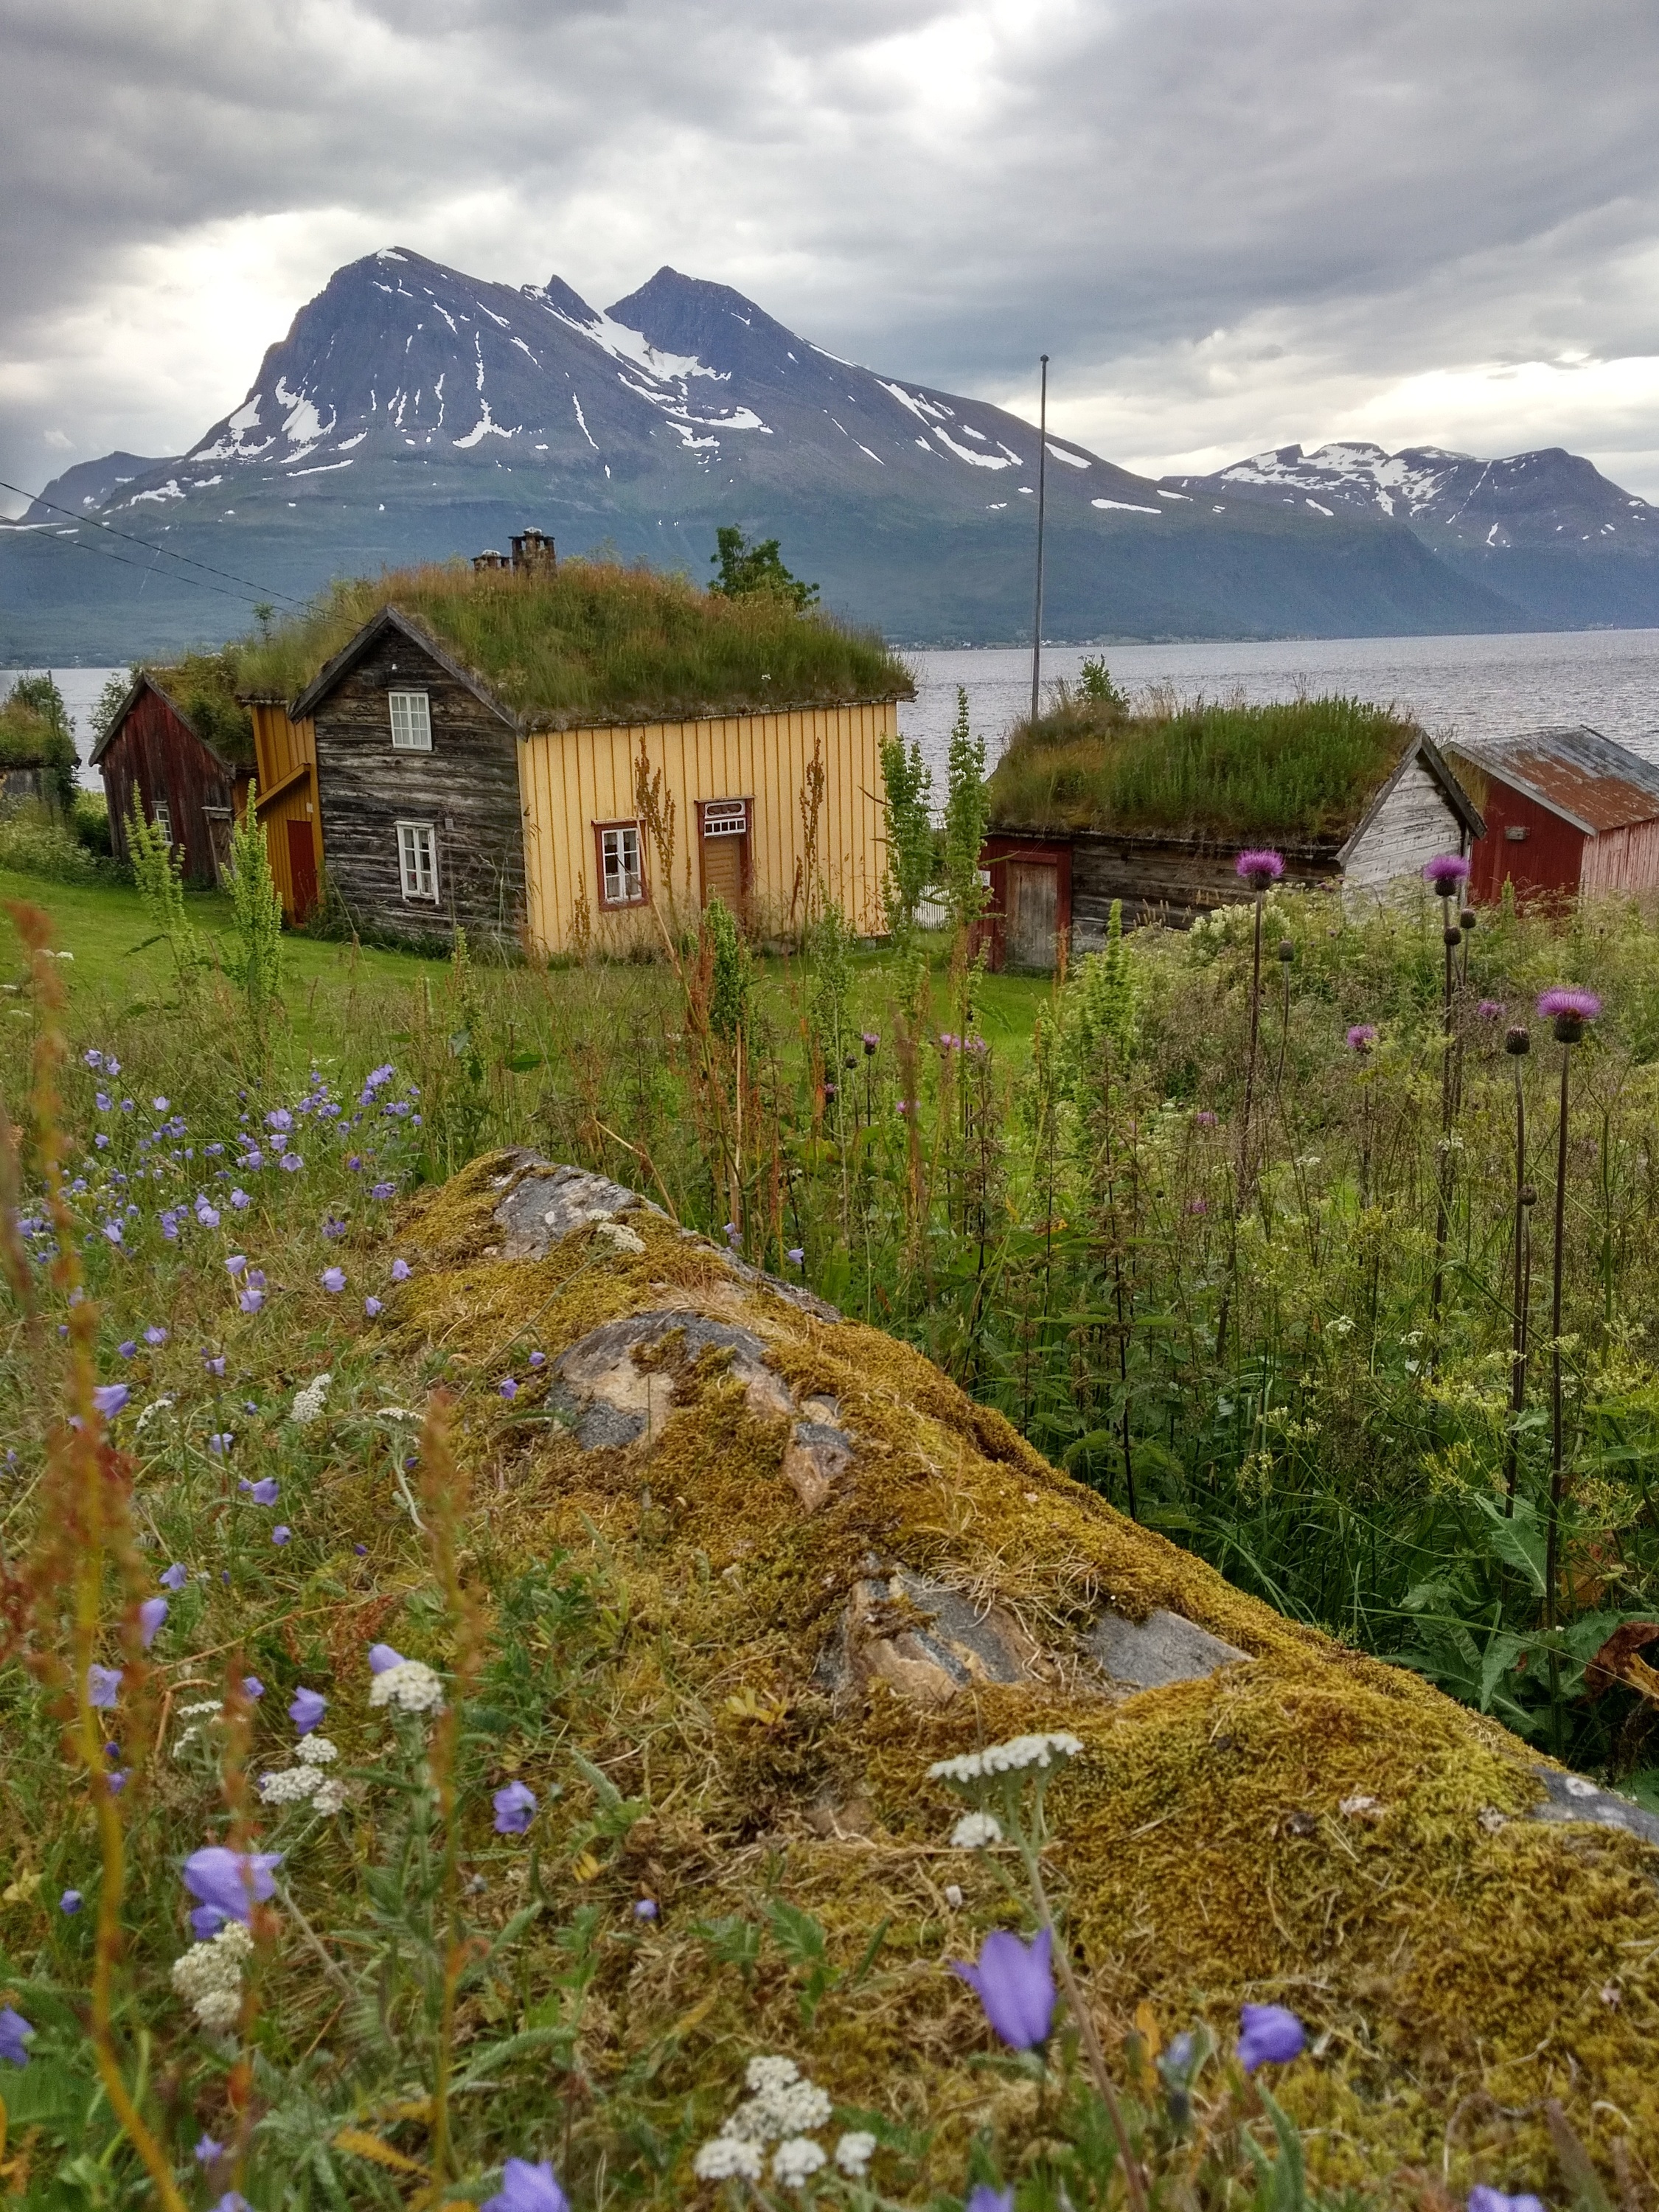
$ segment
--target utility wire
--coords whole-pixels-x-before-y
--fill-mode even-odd
[[[131,562],[115,550],[71,536],[53,534],[38,538],[31,532],[31,539],[62,550],[78,550],[99,559],[131,568],[147,577],[155,572],[151,565]],[[242,602],[257,605],[261,603],[252,598],[251,592],[240,590],[228,591],[221,586],[207,583],[195,577],[185,577],[169,572],[168,583],[184,583],[189,587],[201,589]],[[162,549],[150,549],[159,553]]]
[[[296,607],[306,603],[294,595],[264,586],[186,555],[161,546],[92,517],[79,515],[38,495],[31,495],[0,478],[0,488],[46,507],[75,522],[88,525],[105,533],[119,538],[154,553],[161,554],[225,578],[228,581],[247,586],[263,599],[283,599]]]

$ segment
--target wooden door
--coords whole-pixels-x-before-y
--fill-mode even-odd
[[[735,916],[744,915],[748,839],[746,833],[736,835],[726,833],[712,836],[705,835],[702,840],[702,896],[705,905],[716,895]]]
[[[1051,970],[1055,964],[1058,896],[1058,870],[1055,864],[1010,860],[1006,866],[1006,884],[1005,937],[1006,964],[1012,967]]]
[[[311,823],[308,820],[291,818],[286,822],[287,848],[293,904],[291,919],[296,923],[303,921],[318,902],[319,887]]]

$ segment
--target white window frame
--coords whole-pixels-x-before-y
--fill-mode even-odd
[[[423,690],[393,689],[387,693],[392,747],[394,750],[429,752],[433,750],[428,694]]]
[[[705,801],[702,808],[702,827],[704,838],[710,839],[726,836],[746,836],[750,828],[748,803],[744,799]]]
[[[641,832],[637,821],[596,825],[599,848],[600,906],[606,910],[643,905],[647,902]]]
[[[151,803],[151,824],[161,833],[170,849],[175,841],[171,819],[169,803],[165,797],[155,797]]]
[[[404,902],[436,904],[439,900],[439,881],[437,831],[432,822],[399,820],[396,823],[400,884]]]

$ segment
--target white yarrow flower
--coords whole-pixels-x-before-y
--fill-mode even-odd
[[[375,1674],[370,1690],[370,1704],[376,1708],[390,1705],[407,1713],[419,1714],[436,1710],[442,1703],[442,1683],[437,1674],[422,1662],[405,1660]]]
[[[291,1411],[291,1419],[302,1425],[310,1424],[319,1419],[324,1412],[326,1394],[332,1379],[331,1373],[325,1371],[314,1377],[312,1382],[296,1392]]]
[[[317,1813],[332,1814],[341,1811],[347,1802],[347,1791],[343,1783],[334,1778],[320,1779],[311,1798],[312,1809]]]
[[[322,1765],[332,1763],[338,1756],[337,1747],[330,1740],[319,1735],[313,1734],[301,1738],[296,1748],[296,1757],[304,1764],[309,1765]]]
[[[263,1803],[281,1806],[293,1805],[311,1799],[323,1778],[309,1766],[297,1766],[264,1774],[260,1778],[258,1787],[260,1799]]]
[[[785,2186],[799,2188],[826,2163],[826,2154],[818,2144],[809,2137],[796,2136],[781,2142],[773,2157],[772,2170],[775,2179]]]
[[[173,1966],[170,1980],[176,1993],[191,2005],[200,2025],[210,2033],[223,2033],[234,2027],[240,2011],[242,1965],[254,1949],[250,1932],[241,1923],[232,1920],[207,1942],[193,1944]]]
[[[951,1841],[954,1847],[970,1850],[979,1849],[1002,1840],[1003,1833],[1000,1822],[994,1815],[982,1812],[970,1812],[959,1820],[952,1832]]]
[[[795,2061],[783,2056],[758,2056],[749,2062],[745,2074],[746,2086],[751,2093],[758,2094],[791,2083],[799,2079],[799,2069]]]
[[[1022,1771],[1033,1766],[1046,1769],[1051,1763],[1080,1754],[1085,1747],[1081,1741],[1066,1731],[1023,1735],[976,1752],[936,1762],[928,1769],[929,1778],[962,1784],[981,1780],[1001,1773]]]
[[[694,2160],[694,2172],[700,2179],[717,2181],[739,2178],[756,2183],[762,2178],[763,2167],[763,2154],[757,2145],[724,2133],[709,2140],[700,2148]]]
[[[851,2179],[863,2179],[877,2146],[877,2137],[869,2132],[859,2130],[844,2133],[835,2146],[834,2162],[842,2173]]]

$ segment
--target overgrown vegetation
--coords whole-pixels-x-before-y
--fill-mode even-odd
[[[1262,705],[1166,700],[1133,714],[1099,662],[1076,688],[1059,687],[1056,701],[1036,724],[1018,727],[990,781],[993,824],[1032,830],[1118,830],[1237,840],[1277,838],[1293,844],[1338,842],[1351,830],[1419,730],[1407,716],[1354,699],[1333,696]]]
[[[15,678],[0,709],[0,770],[16,766],[39,765],[45,770],[45,787],[40,796],[59,809],[69,809],[75,800],[77,758],[69,718],[60,691],[50,674]]]
[[[229,648],[244,692],[291,700],[380,609],[393,605],[424,625],[441,646],[488,682],[495,694],[531,726],[574,726],[586,720],[628,720],[910,694],[908,671],[876,638],[844,629],[821,614],[799,612],[784,588],[708,593],[682,577],[593,561],[567,560],[555,571],[474,573],[468,564],[434,565],[335,584],[308,613]]]

